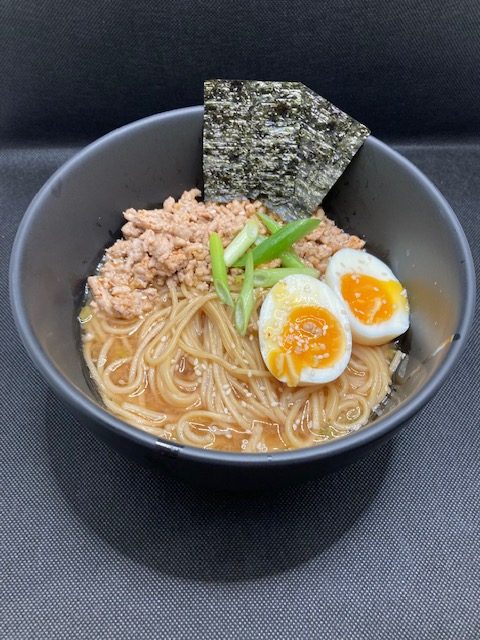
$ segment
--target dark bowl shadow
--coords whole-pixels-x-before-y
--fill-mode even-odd
[[[359,461],[335,474],[274,492],[237,493],[217,492],[189,485],[175,479],[153,466],[143,466],[125,458],[98,440],[70,414],[65,422],[66,409],[53,394],[49,393],[45,408],[46,446],[49,460],[60,489],[81,521],[121,554],[161,572],[178,577],[215,582],[253,579],[286,571],[322,553],[345,534],[375,497],[389,468],[394,445],[391,441],[368,454]]]

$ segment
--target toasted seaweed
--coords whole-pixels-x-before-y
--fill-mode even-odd
[[[206,200],[226,201],[231,199],[251,198],[263,201],[279,214],[288,219],[310,216],[343,172],[370,132],[367,128],[301,83],[227,80],[209,80],[204,84],[205,106],[203,144],[204,193]]]
[[[250,138],[250,100],[248,86],[242,81],[213,80],[204,83],[204,101],[205,105],[204,118],[203,155],[204,193],[206,200],[226,201],[235,198],[247,198],[249,193],[250,169],[248,161],[249,149],[246,143]]]
[[[303,101],[302,85],[298,83],[266,82],[257,81],[248,83],[250,92],[250,120],[249,156],[250,186],[249,197],[258,199],[266,203],[274,210],[288,214],[289,210],[287,203],[294,202],[299,160],[299,147],[302,137]]]

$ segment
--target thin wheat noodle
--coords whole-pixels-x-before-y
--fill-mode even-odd
[[[107,409],[131,424],[158,436],[194,446],[253,452],[268,450],[303,447],[343,435],[366,424],[373,410],[389,391],[391,380],[389,365],[396,352],[390,347],[370,347],[354,345],[348,369],[336,381],[320,386],[289,388],[272,377],[264,365],[258,344],[258,313],[264,295],[261,291],[256,299],[249,329],[245,337],[240,336],[233,326],[231,309],[221,304],[215,293],[192,290],[183,284],[179,287],[168,284],[159,293],[161,303],[149,314],[133,321],[122,321],[94,311],[91,318],[82,323],[84,359]]]
[[[99,318],[99,323],[101,327],[104,332],[110,335],[123,336],[129,335],[137,330],[141,326],[143,322],[142,318],[138,319],[134,322],[128,320],[128,324],[119,324],[123,321],[119,320],[115,320],[117,324],[109,324],[106,317]]]
[[[257,449],[257,447],[260,443],[263,431],[262,426],[256,422],[252,426],[252,430],[251,437],[249,438],[247,447],[244,449],[248,452],[255,452]]]

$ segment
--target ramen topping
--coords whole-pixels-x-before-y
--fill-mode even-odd
[[[175,286],[182,284],[202,290],[208,289],[211,282],[209,239],[211,233],[216,232],[220,235],[223,246],[227,246],[248,220],[262,206],[260,202],[240,201],[236,200],[225,204],[199,202],[197,198],[202,194],[197,188],[184,192],[178,202],[171,197],[166,199],[161,209],[145,210],[128,209],[124,213],[127,222],[122,229],[124,239],[118,240],[108,249],[98,274],[87,279],[95,307],[112,316],[124,318],[131,318],[142,315],[152,310],[157,299],[157,288],[164,286],[167,281]],[[341,248],[362,248],[365,242],[340,230],[320,208],[313,215],[321,220],[319,227],[294,245],[296,252],[304,261],[306,266],[311,266],[323,274],[329,257]],[[266,234],[265,228],[260,224],[260,234]]]

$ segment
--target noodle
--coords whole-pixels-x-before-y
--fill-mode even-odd
[[[127,320],[113,318],[94,310],[90,317],[82,322],[84,358],[105,405],[112,413],[143,430],[188,445],[235,451],[259,452],[305,447],[344,435],[367,424],[374,408],[389,394],[392,373],[401,358],[391,345],[372,347],[354,345],[349,366],[338,379],[328,384],[308,387],[289,388],[271,376],[263,363],[257,337],[258,315],[262,297],[257,298],[247,335],[243,338],[234,330],[230,309],[221,304],[214,293],[190,290],[183,283],[180,287],[166,286],[160,292],[160,304],[145,317]]]

